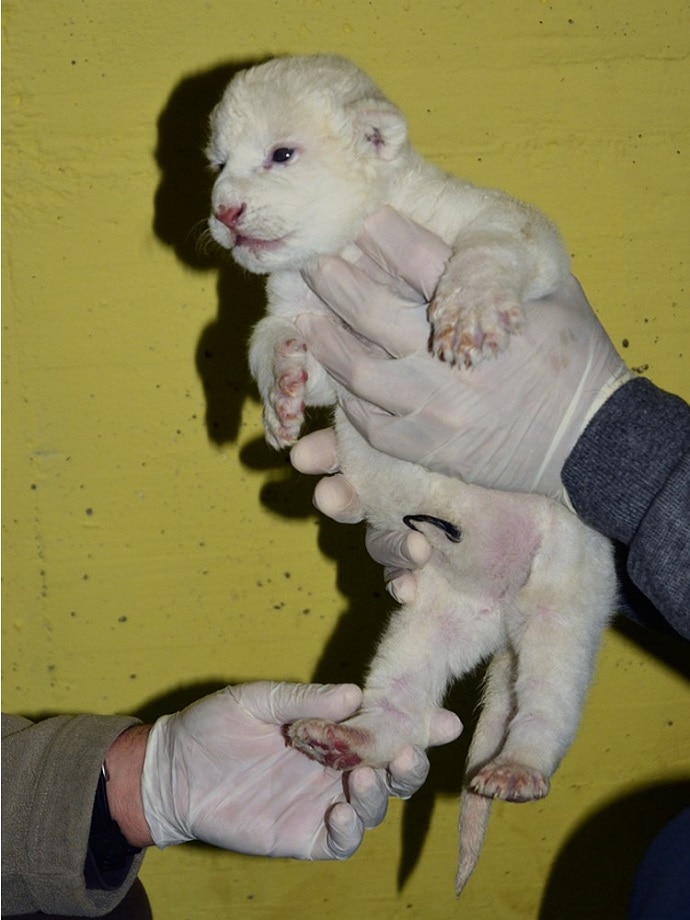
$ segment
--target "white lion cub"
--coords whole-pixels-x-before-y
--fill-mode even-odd
[[[460,857],[455,889],[460,892],[477,862],[493,797],[520,802],[547,795],[550,778],[574,738],[602,630],[614,608],[615,580],[609,543],[560,505],[544,497],[486,490],[374,451],[336,409],[339,457],[344,473],[358,491],[370,522],[378,528],[422,527],[433,547],[431,559],[419,574],[416,600],[395,613],[370,666],[361,713],[341,725],[307,719],[285,728],[290,743],[327,766],[346,770],[358,764],[385,765],[407,744],[428,745],[430,717],[452,681],[489,659],[482,714],[470,749],[460,819]],[[267,274],[268,315],[254,328],[249,361],[263,400],[266,438],[275,449],[291,445],[299,435],[305,405],[335,405],[338,389],[311,356],[292,320],[300,313],[324,310],[299,273],[321,255],[347,252],[367,216],[388,204],[442,237],[454,249],[429,309],[431,351],[447,362],[469,367],[507,346],[531,300],[551,293],[568,274],[568,259],[555,229],[540,213],[498,191],[482,189],[445,174],[419,156],[408,143],[404,116],[359,69],[341,57],[317,56],[279,58],[237,74],[212,114],[208,156],[217,173],[212,195],[211,235],[248,271]]]

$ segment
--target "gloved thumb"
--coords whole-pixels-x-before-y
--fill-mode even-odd
[[[340,523],[358,523],[364,518],[364,512],[357,493],[347,480],[340,473],[320,480],[314,490],[313,499],[314,505],[325,515]]]
[[[432,716],[430,726],[429,746],[440,746],[454,741],[461,733],[463,729],[463,725],[460,719],[454,712],[444,709],[437,709]]]
[[[355,684],[306,685],[294,683],[261,681],[250,684],[227,688],[239,706],[254,717],[268,724],[282,725],[300,718],[313,717],[338,722],[350,717],[361,705],[363,691]]]

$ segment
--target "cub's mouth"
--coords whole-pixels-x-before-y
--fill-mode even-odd
[[[245,236],[241,234],[235,233],[234,238],[231,243],[232,248],[243,248],[252,252],[272,251],[279,249],[285,245],[285,237],[267,240]]]

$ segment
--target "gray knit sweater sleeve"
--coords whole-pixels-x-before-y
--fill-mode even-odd
[[[125,883],[117,890],[103,891],[86,888],[84,870],[93,806],[102,762],[110,745],[121,732],[138,722],[135,718],[116,716],[57,716],[35,723],[21,717],[2,714],[2,915],[38,912],[96,917],[114,910],[134,880],[143,856],[136,856]]]
[[[611,396],[585,429],[563,468],[562,479],[575,510],[588,523],[628,549],[625,554],[627,573],[634,584],[651,602],[676,632],[690,639],[690,407],[681,399],[659,389],[645,379],[637,378],[624,385]]]

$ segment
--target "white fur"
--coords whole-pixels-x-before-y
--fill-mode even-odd
[[[376,452],[336,411],[340,466],[359,494],[371,525],[397,530],[407,515],[426,515],[460,528],[461,539],[454,543],[434,522],[412,521],[432,542],[432,558],[419,574],[416,600],[394,614],[370,667],[361,713],[340,726],[308,719],[290,727],[291,743],[328,765],[345,769],[357,763],[385,766],[406,744],[428,745],[431,716],[451,682],[490,658],[483,709],[470,750],[460,824],[460,859],[455,889],[460,892],[477,861],[493,797],[522,801],[547,794],[550,777],[574,738],[601,634],[614,606],[615,583],[609,543],[561,506],[543,497],[485,490]],[[311,356],[292,321],[297,314],[324,310],[298,272],[321,254],[346,252],[368,215],[387,203],[443,237],[454,250],[429,309],[433,352],[447,361],[469,366],[506,346],[528,300],[551,293],[568,272],[568,260],[555,229],[539,212],[498,191],[482,189],[445,174],[416,154],[408,143],[404,116],[361,71],[339,57],[280,58],[241,73],[232,81],[213,114],[208,156],[218,170],[209,225],[213,237],[250,271],[268,274],[268,315],[254,328],[249,362],[263,399],[266,438],[276,449],[294,443],[302,426],[304,404],[331,405],[337,400],[335,386]]]

